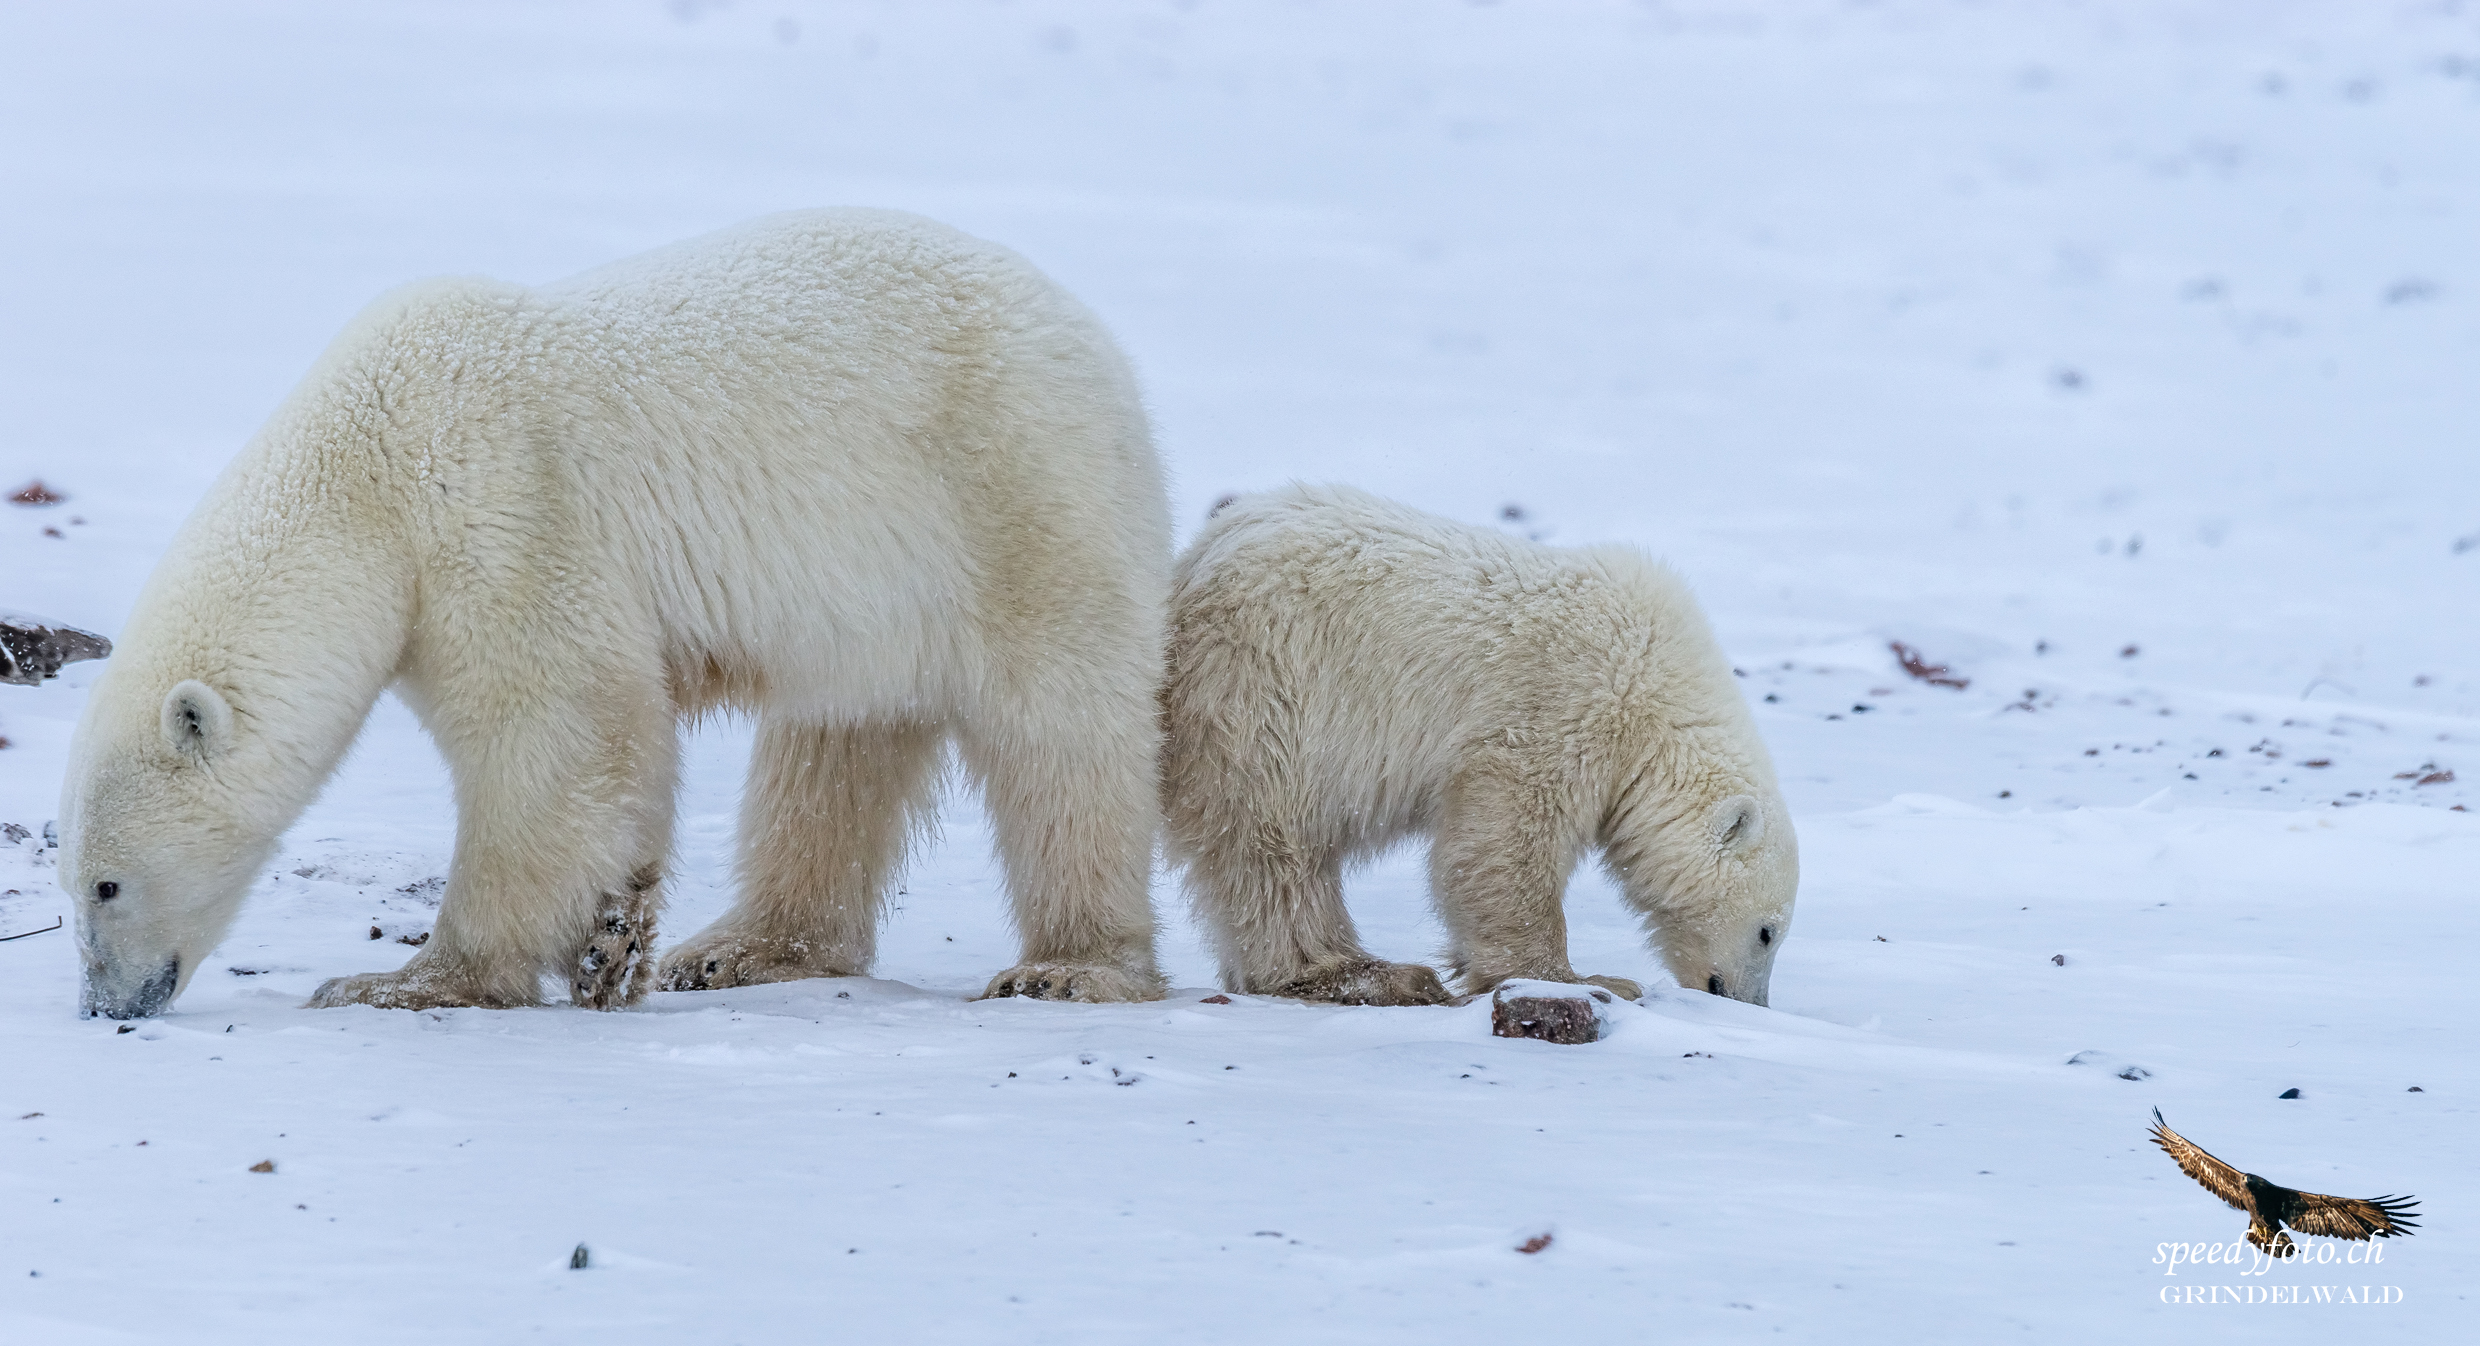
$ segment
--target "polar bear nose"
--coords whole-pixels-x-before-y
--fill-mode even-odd
[[[97,978],[90,973],[86,989],[85,1017],[99,1016],[119,1020],[151,1017],[159,1013],[171,999],[179,978],[180,958],[176,955],[124,1000],[114,1002],[97,983]]]
[[[1718,973],[1710,974],[1706,988],[1710,994],[1717,996],[1726,996],[1727,992],[1724,981]]]

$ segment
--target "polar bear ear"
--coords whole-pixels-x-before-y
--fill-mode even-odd
[[[195,680],[184,680],[170,691],[161,708],[161,728],[167,742],[176,752],[194,760],[205,761],[220,755],[230,746],[233,717],[227,701],[210,686]]]
[[[1708,834],[1717,850],[1727,854],[1745,854],[1754,848],[1762,838],[1765,829],[1763,809],[1755,798],[1745,795],[1734,795],[1716,803],[1707,818]]]

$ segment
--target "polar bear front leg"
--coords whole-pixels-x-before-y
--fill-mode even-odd
[[[417,1010],[454,1007],[511,1008],[539,1004],[539,993],[532,987],[492,976],[488,966],[427,946],[398,971],[333,978],[321,984],[304,1005],[308,1008],[338,1008],[360,1004],[376,1008]]]
[[[671,950],[662,961],[657,983],[667,991],[705,990],[816,977],[858,976],[870,972],[884,899],[899,875],[909,843],[925,832],[934,818],[944,729],[934,724],[908,721],[826,725],[769,717],[761,725],[745,789],[740,824],[740,897],[724,916]]]
[[[571,969],[571,1003],[583,1008],[610,1009],[637,1003],[651,987],[654,965],[650,955],[661,898],[662,873],[659,864],[650,863],[642,867],[614,890],[602,892],[592,930]]]
[[[1151,687],[1112,715],[1104,705],[1080,707],[1090,713],[1047,723],[1029,714],[961,736],[966,765],[981,783],[1023,948],[1020,964],[993,977],[982,996],[1108,1002],[1161,1000],[1168,993],[1155,962],[1150,880],[1157,811]]]
[[[661,858],[668,849],[677,740],[668,706],[651,687],[630,698],[613,694],[622,678],[587,679],[569,699],[540,695],[548,680],[496,698],[468,689],[443,712],[440,698],[413,696],[449,761],[458,787],[458,838],[439,917],[424,948],[399,970],[333,979],[313,993],[311,1008],[361,1004],[384,1008],[505,1007],[540,1004],[543,975],[561,977],[579,1006],[609,1010],[632,1003],[647,990],[646,962],[660,900]]]
[[[1494,754],[1459,771],[1445,791],[1430,854],[1432,895],[1450,937],[1452,963],[1466,993],[1485,993],[1511,977],[1573,983],[1579,980],[1569,960],[1563,902],[1566,881],[1581,851],[1576,829],[1558,807],[1556,792],[1531,779],[1523,764]],[[1595,979],[1616,992],[1625,986]]]

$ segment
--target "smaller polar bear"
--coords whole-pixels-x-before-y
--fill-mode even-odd
[[[1232,990],[1354,1003],[1424,1005],[1449,998],[1430,967],[1382,962],[1363,950],[1342,900],[1342,869],[1414,834],[1429,837],[1432,894],[1450,936],[1449,963],[1469,993],[1516,977],[1574,983],[1561,904],[1566,880],[1583,851],[1595,847],[1679,983],[1764,1006],[1797,889],[1796,841],[1765,747],[1705,620],[1679,577],[1631,548],[1549,548],[1446,520],[1345,487],[1300,486],[1228,504],[1174,565],[1163,794],[1171,847]],[[1587,978],[1632,999],[1642,992],[1622,977]]]

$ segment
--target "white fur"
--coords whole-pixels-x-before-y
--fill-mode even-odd
[[[1519,977],[1573,983],[1561,904],[1567,877],[1584,851],[1596,848],[1681,984],[1765,1004],[1773,959],[1790,924],[1797,882],[1796,839],[1748,709],[1698,607],[1676,574],[1629,548],[1549,548],[1451,522],[1348,488],[1299,486],[1227,505],[1174,565],[1163,794],[1172,850],[1233,990],[1379,1003],[1425,1003],[1446,994],[1429,968],[1378,962],[1363,950],[1340,898],[1342,869],[1409,836],[1429,836],[1433,895],[1450,936],[1449,961],[1469,992]],[[1620,978],[1593,978],[1632,997],[1638,990]]]
[[[580,1004],[623,1004],[642,993],[671,830],[679,719],[726,707],[755,712],[761,728],[745,806],[739,905],[667,964],[668,985],[703,986],[867,970],[883,891],[937,789],[936,763],[948,740],[987,794],[1025,952],[989,991],[1114,1000],[1159,995],[1147,885],[1168,528],[1158,465],[1130,372],[1093,317],[1014,254],[916,217],[865,210],[778,215],[535,290],[478,279],[420,283],[382,299],[352,324],[202,502],[145,590],[82,720],[64,793],[64,880],[76,896],[91,1013],[151,1013],[188,981],[282,833],[319,789],[383,688],[397,686],[451,764],[460,813],[457,847],[435,936],[403,971],[331,981],[314,1004],[530,1004],[544,974],[566,978]]]

